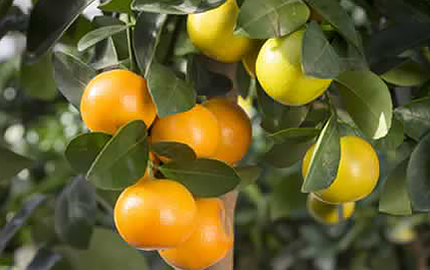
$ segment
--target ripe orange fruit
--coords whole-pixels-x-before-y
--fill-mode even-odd
[[[230,225],[225,219],[225,209],[222,200],[215,198],[196,199],[197,208],[196,223],[196,229],[187,241],[172,249],[160,250],[160,256],[170,265],[176,268],[187,270],[205,269],[223,259],[231,249],[233,244],[233,236]]]
[[[167,141],[177,142],[186,144],[192,148],[196,154],[197,157],[212,157],[217,149],[218,143],[220,139],[220,129],[216,118],[208,109],[201,105],[196,104],[191,110],[162,118],[157,119],[154,124],[151,131],[151,137],[152,143]]]
[[[203,103],[203,105],[213,113],[217,119],[221,132],[221,136],[216,150],[212,158],[214,158],[225,162],[229,164],[233,164],[241,160],[246,153],[251,143],[252,135],[252,129],[250,120],[242,108],[238,105],[224,98],[213,98]]]
[[[93,78],[88,84],[85,89],[81,99],[80,108],[83,120],[87,127],[92,131],[98,131],[113,134],[123,125],[133,120],[143,120],[148,128],[152,123],[156,116],[156,111],[155,106],[147,89],[146,80],[142,77],[130,71],[121,69],[117,69],[104,72]]]
[[[307,201],[307,208],[310,215],[316,220],[324,224],[333,225],[338,223],[351,217],[353,214],[355,207],[355,202],[351,202],[342,204],[329,204],[321,201],[317,197],[309,193]],[[343,205],[342,214],[340,211],[340,206]]]
[[[340,139],[341,154],[340,159],[337,176],[329,187],[320,191],[313,193],[320,199],[328,203],[343,203],[356,201],[370,194],[376,185],[379,178],[379,162],[378,157],[371,145],[361,138],[354,136],[345,136]],[[303,161],[302,168],[302,176],[306,177],[310,161],[315,148],[315,144],[307,152]]]
[[[114,218],[117,229],[122,238],[131,245],[139,249],[150,250],[173,247],[187,240],[195,228],[196,204],[192,194],[181,184],[175,181],[166,179],[160,180],[156,180],[148,178],[143,178],[135,184],[125,189],[120,195],[114,207]]]

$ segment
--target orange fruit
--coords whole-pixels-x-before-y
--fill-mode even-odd
[[[196,104],[191,110],[162,118],[157,119],[154,124],[151,131],[151,139],[152,143],[167,141],[177,142],[186,144],[193,149],[197,157],[212,157],[217,149],[220,138],[220,129],[216,118],[208,109],[201,105]]]
[[[221,132],[221,136],[216,150],[212,157],[213,158],[223,161],[229,164],[233,164],[241,160],[246,153],[251,143],[252,135],[252,128],[250,120],[244,110],[239,105],[224,98],[213,98],[203,103],[203,105],[213,113],[217,119]]]
[[[321,200],[328,203],[343,203],[356,201],[370,194],[376,185],[379,178],[379,162],[377,154],[369,143],[359,137],[353,136],[344,136],[340,140],[341,153],[337,176],[329,187],[320,191],[313,193]],[[302,168],[302,176],[306,177],[310,161],[314,152],[315,146],[314,144],[307,152],[303,161]]]
[[[312,194],[308,194],[307,207],[309,213],[314,219],[323,224],[332,225],[340,223],[340,222],[349,218],[353,215],[355,207],[355,202],[351,202],[342,204],[329,204],[322,201]],[[343,206],[342,213],[341,213],[340,209],[341,205]]]
[[[98,131],[113,134],[123,125],[133,120],[143,120],[148,128],[152,123],[156,116],[156,109],[147,88],[146,80],[142,77],[130,71],[121,69],[117,69],[104,72],[98,75],[91,80],[86,87],[81,98],[80,109],[83,120],[87,127],[92,131]]]
[[[159,251],[161,257],[170,265],[176,268],[187,270],[205,269],[216,263],[225,257],[231,249],[233,244],[233,234],[229,223],[225,219],[225,210],[223,201],[217,198],[196,199],[197,208],[196,223],[196,229],[187,241],[174,248]]]
[[[125,189],[120,195],[114,207],[114,218],[117,229],[122,238],[131,245],[139,249],[148,250],[152,250],[177,246],[187,240],[195,228],[196,204],[192,194],[181,184],[175,181],[166,179],[160,180],[156,180],[148,178],[143,178],[135,184]]]

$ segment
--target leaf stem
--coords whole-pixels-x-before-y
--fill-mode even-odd
[[[138,72],[138,70],[136,70],[137,66],[135,60],[134,54],[132,41],[133,39],[133,33],[131,24],[132,24],[133,19],[131,15],[127,15],[127,24],[130,24],[130,27],[127,27],[126,32],[127,30],[127,36],[128,50],[130,62],[130,70],[132,70],[134,72]]]

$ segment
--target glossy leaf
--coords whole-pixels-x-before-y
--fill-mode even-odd
[[[20,210],[16,212],[12,219],[3,226],[0,232],[0,256],[8,243],[18,231],[26,222],[29,217],[35,209],[39,207],[46,199],[45,195],[36,194],[27,199]]]
[[[410,61],[403,63],[399,66],[395,67],[381,75],[384,80],[390,83],[395,85],[408,87],[409,86],[417,86],[422,84],[430,79],[429,71],[425,69],[419,64],[415,62]]]
[[[345,71],[356,70],[369,70],[368,64],[365,57],[363,52],[359,49],[350,43],[346,41],[343,37],[336,35],[331,41],[332,46],[339,58],[339,63],[340,73]]]
[[[135,10],[142,11],[157,13],[168,14],[186,14],[199,13],[213,9],[225,3],[225,0],[165,0],[161,1],[157,0],[134,0],[131,7]]]
[[[50,250],[45,247],[41,247],[33,258],[30,263],[25,269],[28,270],[45,270],[52,269],[62,258],[63,257],[59,254]]]
[[[312,140],[298,141],[290,140],[286,140],[285,142],[278,144],[273,145],[269,151],[263,155],[262,160],[265,163],[271,166],[278,168],[286,168],[291,166],[295,164],[299,161],[302,160],[305,154],[309,148],[313,144]]]
[[[102,10],[103,11],[111,12],[126,13],[132,13],[131,6],[132,0],[109,0],[111,1],[107,1],[99,5],[98,8]]]
[[[0,145],[0,180],[7,180],[12,177],[18,173],[22,170],[32,165],[33,161],[28,158],[18,154]]]
[[[81,97],[84,90],[89,81],[96,76],[96,71],[90,67],[73,56],[62,52],[54,52],[53,59],[54,77],[57,83],[57,86],[61,92],[72,105],[79,109],[80,105]]]
[[[156,48],[159,42],[161,32],[166,21],[168,15],[152,13],[141,12],[137,20],[134,34],[133,39],[133,44],[135,52],[137,62],[141,71],[145,77],[147,76],[152,62],[155,56]]]
[[[394,150],[398,148],[403,142],[405,138],[404,137],[404,130],[403,125],[395,116],[392,120],[392,124],[390,129],[387,135],[384,137],[378,140],[374,141],[374,147],[380,149],[387,151],[390,150]]]
[[[21,68],[21,80],[23,88],[30,97],[37,99],[49,101],[52,100],[56,97],[57,93],[55,81],[53,75],[53,69],[51,59],[51,54],[47,53],[36,62],[30,64],[22,63]]]
[[[338,89],[347,110],[358,127],[370,138],[377,139],[384,137],[388,132],[391,126],[392,112],[392,107],[393,107],[389,90],[386,84],[376,75],[369,71],[349,71],[341,74],[336,80]]]
[[[236,32],[243,34],[256,39],[265,39],[273,37],[281,37],[293,32],[303,26],[307,21],[310,15],[310,11],[307,5],[302,0],[268,0],[264,1],[258,0],[247,0],[241,7],[237,22],[237,28]]]
[[[99,154],[89,170],[87,174],[87,178],[98,187],[104,189],[109,189],[113,190],[122,189],[133,184],[139,179],[144,176],[148,159],[148,154],[147,131],[146,126],[143,121],[137,120],[129,123],[121,128],[109,142],[105,146]]]
[[[269,135],[268,137],[272,139],[277,143],[282,143],[287,140],[292,141],[290,142],[298,141],[302,141],[309,140],[317,136],[320,132],[320,130],[316,128],[289,128]]]
[[[335,117],[333,115],[325,125],[318,138],[313,154],[309,163],[308,171],[303,183],[302,190],[304,192],[311,192],[320,190],[328,187],[334,180],[337,174],[340,158],[340,139]]]
[[[430,192],[429,194],[430,186],[430,154],[429,156],[430,148],[430,135],[426,135],[418,144],[411,154],[409,162],[407,168],[407,177],[409,194],[414,210],[423,211],[430,211]]]
[[[400,107],[396,108],[395,113],[396,117],[403,123],[405,133],[410,137],[417,141],[419,141],[430,129],[430,97],[426,97],[421,99],[415,100],[410,103]]]
[[[354,23],[352,19],[348,15],[337,0],[323,0],[325,1],[317,0],[308,0],[307,3],[317,12],[322,15],[325,20],[326,20],[332,25],[350,42],[357,48],[361,48],[361,46],[358,34],[355,29]]]
[[[167,178],[175,180],[187,187],[194,196],[203,197],[211,197],[220,196],[236,188],[240,182],[240,178],[233,168],[220,161],[208,159],[197,159],[192,161],[187,160],[181,161],[171,162],[159,167],[160,170]]]
[[[147,79],[150,92],[156,106],[158,116],[162,118],[170,115],[190,110],[195,105],[195,96],[191,85],[190,85],[176,76],[172,70],[160,64],[154,62],[151,66]]]
[[[302,49],[303,61],[303,66],[304,70],[307,75],[325,79],[334,78],[338,76],[340,72],[340,59],[332,45],[329,43],[319,25],[314,21],[307,25],[305,33],[304,33]]]
[[[128,59],[129,57],[129,48],[127,31],[123,31],[111,36],[112,39],[119,59],[121,60]],[[123,21],[118,18],[107,16],[96,16],[93,20],[93,24],[97,27],[103,27],[117,25],[125,25],[124,21]]]
[[[103,148],[113,136],[103,133],[97,132],[88,133],[79,135],[72,140],[68,145],[65,151],[65,155],[69,163],[74,170],[78,173],[86,174],[94,161]]]
[[[258,178],[259,178],[261,173],[261,169],[257,166],[245,166],[243,167],[239,167],[235,168],[236,173],[238,174],[241,180],[239,185],[235,188],[238,190],[242,190],[248,186],[256,182]]]
[[[386,180],[381,195],[379,203],[379,211],[394,215],[408,215],[412,214],[411,203],[409,197],[407,186],[406,170],[407,168],[408,160],[405,160],[398,165],[391,173]]]
[[[64,32],[87,6],[91,4],[95,0],[65,0],[61,1],[53,0],[44,0],[36,3],[31,13],[27,37],[27,48],[26,61],[31,62],[35,62],[51,48]]]
[[[77,48],[79,51],[83,51],[93,46],[99,42],[108,38],[118,33],[125,31],[130,26],[124,25],[110,25],[112,26],[107,26],[98,28],[88,33],[80,39],[78,43]]]
[[[196,159],[196,155],[193,150],[192,148],[185,144],[176,142],[158,142],[150,145],[150,150],[155,153],[159,156],[165,157],[174,160],[192,160]]]
[[[96,52],[95,56],[90,64],[91,67],[97,70],[106,69],[119,68],[121,61],[117,52],[114,41],[112,37],[108,37],[107,39],[100,42],[95,45],[97,53]],[[127,69],[131,69],[128,66]]]

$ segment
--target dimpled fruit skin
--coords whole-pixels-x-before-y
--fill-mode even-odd
[[[233,246],[233,235],[230,229],[230,223],[224,224],[225,210],[223,202],[219,198],[196,199],[197,208],[196,229],[187,241],[173,249],[163,250],[159,251],[161,257],[170,265],[185,270],[190,270],[205,269],[214,264],[226,256]]]
[[[193,231],[195,227],[195,218],[197,209],[195,201],[191,193],[182,185],[178,182],[166,179],[160,180],[155,180],[146,178],[140,180],[136,184],[125,189],[120,195],[115,205],[114,212],[114,218],[117,229],[124,240],[134,247],[145,250],[153,250],[163,248],[170,248],[186,241]]]
[[[224,4],[212,10],[201,13],[188,15],[187,22],[187,27],[188,33],[194,45],[202,51],[206,55],[222,62],[232,62],[239,61],[243,55],[245,55],[252,45],[253,41],[247,37],[235,35],[233,33],[237,18],[239,13],[239,9],[235,0],[227,0]]]
[[[273,38],[266,41],[258,55],[256,65],[256,74],[259,82],[268,95],[277,101],[285,105],[296,106],[307,104],[320,96],[329,86],[332,81],[331,79],[321,79],[305,75],[302,67],[301,50],[304,30],[299,30],[289,35],[279,38]]]
[[[208,109],[201,105],[196,104],[191,110],[162,118],[156,120],[152,128],[151,135],[152,143],[167,141],[177,142],[186,144],[192,148],[196,154],[197,157],[204,157],[208,158],[213,156],[217,148],[220,138],[220,129],[216,118]]]
[[[156,116],[156,109],[148,91],[145,79],[138,75],[128,70],[117,69],[115,70],[107,71],[100,74],[93,78],[85,88],[80,104],[80,108],[83,120],[87,127],[92,131],[98,131],[113,134],[123,125],[133,120],[143,120],[148,127],[152,124]]]
[[[354,211],[355,207],[355,202],[343,203],[343,217],[341,220],[339,210],[341,204],[330,204],[323,202],[316,198],[313,194],[309,194],[307,201],[307,208],[310,215],[319,222],[330,225],[336,224],[343,220],[345,220],[351,217]]]
[[[246,153],[251,143],[252,133],[251,123],[247,115],[240,106],[224,98],[213,98],[202,104],[213,113],[217,119],[221,130],[221,135],[216,152],[213,156],[213,158],[223,161],[231,165],[241,160]]]
[[[314,193],[320,199],[328,203],[345,203],[359,200],[370,194],[376,185],[379,177],[379,162],[378,157],[371,145],[361,138],[354,136],[346,136],[340,138],[341,154],[338,171],[336,178],[328,188]],[[302,174],[304,178],[307,174],[309,165],[315,146],[314,144],[307,152],[303,161],[302,168]]]

